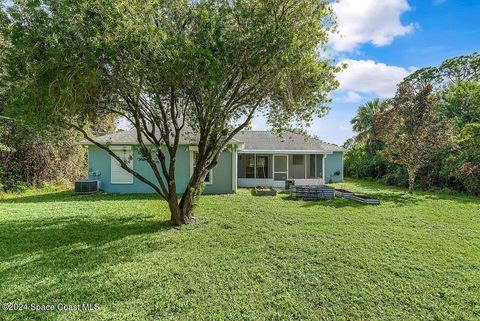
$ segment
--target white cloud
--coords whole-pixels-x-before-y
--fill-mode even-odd
[[[350,89],[345,96],[343,98],[344,101],[347,102],[357,102],[361,100],[362,98],[359,94],[354,91],[350,91]]]
[[[332,7],[337,16],[338,28],[339,34],[331,34],[330,41],[335,51],[351,51],[357,48],[361,44],[370,42],[377,46],[384,46],[392,43],[395,37],[409,34],[415,30],[416,24],[403,25],[400,18],[403,13],[412,10],[407,0],[341,0],[332,4]]]
[[[373,94],[385,98],[393,96],[396,90],[396,86],[408,75],[416,69],[413,67],[407,69],[402,67],[387,65],[383,63],[378,63],[372,60],[358,60],[346,59],[340,63],[345,63],[349,66],[337,75],[340,85],[339,90],[346,90],[350,92],[358,93]],[[347,91],[347,98],[349,94]]]

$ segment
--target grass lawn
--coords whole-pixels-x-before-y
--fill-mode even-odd
[[[332,319],[439,320],[472,320],[480,318],[480,200],[470,197],[437,193],[421,193],[411,196],[403,190],[361,181],[350,181],[341,187],[381,198],[381,206],[364,205],[348,200],[308,202],[290,200],[286,195],[255,197],[246,189],[235,195],[203,196],[197,210],[197,222],[179,230],[170,228],[166,204],[152,195],[103,195],[71,197],[68,191],[32,192],[16,196],[4,195],[0,205],[0,301],[44,305],[96,303],[101,307],[96,311],[0,311],[0,320],[164,320],[328,320]]]

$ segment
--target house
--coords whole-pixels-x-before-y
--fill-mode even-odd
[[[240,187],[271,186],[284,188],[287,181],[299,185],[320,185],[326,183],[343,181],[343,157],[344,149],[332,144],[328,144],[320,140],[312,138],[306,139],[303,135],[287,132],[279,137],[267,131],[243,131],[237,135],[220,155],[217,166],[211,170],[205,181],[205,193],[233,193]],[[100,180],[102,190],[112,193],[149,193],[153,192],[152,188],[121,168],[117,160],[100,148],[87,141],[82,141],[81,144],[88,146],[88,165],[89,177]],[[105,144],[139,173],[153,182],[157,182],[148,163],[142,159],[137,149],[137,137],[135,129],[95,138],[97,142]],[[195,155],[197,148],[195,134],[184,133],[181,138],[177,154],[176,171],[177,192],[184,192],[194,167]]]

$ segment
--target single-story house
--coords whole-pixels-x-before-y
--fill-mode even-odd
[[[205,181],[205,193],[235,193],[238,187],[272,186],[280,188],[284,188],[287,181],[297,185],[320,185],[326,183],[343,181],[343,159],[344,149],[335,145],[326,143],[318,139],[306,138],[302,135],[290,132],[286,132],[280,137],[267,131],[244,131],[237,134],[220,156],[217,165],[210,173]],[[154,190],[120,167],[118,162],[106,152],[88,141],[82,141],[81,144],[88,146],[88,166],[89,178],[99,180],[101,184],[101,189],[110,193],[150,193]],[[131,167],[151,181],[156,182],[153,172],[147,162],[141,158],[137,149],[137,135],[134,129],[94,138],[97,142],[108,145],[111,150],[128,162]],[[176,173],[177,189],[179,193],[184,191],[194,167],[195,153],[198,148],[193,135],[184,134],[181,139],[177,154]]]

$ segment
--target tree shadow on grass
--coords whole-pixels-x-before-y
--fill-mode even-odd
[[[116,287],[105,281],[112,279],[121,283],[121,278],[117,275],[109,275],[119,265],[139,264],[154,252],[165,250],[168,254],[168,248],[180,243],[176,230],[171,229],[170,221],[162,221],[150,215],[139,215],[134,217],[115,218],[111,216],[104,220],[92,221],[92,217],[84,216],[71,216],[59,218],[28,220],[9,220],[0,224],[1,235],[0,242],[0,283],[3,287],[4,294],[0,293],[0,298],[15,301],[28,300],[32,301],[38,300],[50,304],[76,302],[80,303],[93,301],[109,307],[114,303],[102,299],[105,290],[115,293]],[[126,302],[136,294],[133,289],[127,290],[124,287],[122,301]],[[133,277],[144,277],[140,272],[137,276],[136,271],[132,270]],[[25,312],[29,316],[24,319],[36,319],[35,315]],[[15,313],[16,319],[22,319],[21,314]],[[96,282],[97,277],[104,281]]]
[[[275,197],[276,195],[260,194],[256,194],[256,193],[255,189],[250,189],[250,192],[251,196],[258,197]]]
[[[108,217],[108,220],[92,221],[92,218],[87,216],[71,216],[58,218],[31,220],[8,220],[0,223],[0,229],[2,233],[0,237],[0,256],[3,260],[7,260],[17,255],[23,255],[36,253],[40,252],[45,253],[61,248],[66,249],[71,246],[80,244],[86,248],[99,247],[112,242],[128,237],[155,233],[172,229],[171,221],[160,221],[153,216],[144,215],[119,218]]]
[[[415,190],[413,194],[410,194],[406,188],[397,186],[386,185],[378,181],[363,180],[355,179],[348,179],[347,183],[353,184],[353,186],[343,186],[343,182],[335,187],[347,188],[354,192],[358,192],[378,199],[382,202],[391,202],[398,206],[399,205],[409,205],[416,204],[425,200],[444,200],[453,201],[466,204],[476,203],[480,204],[480,198],[475,196],[464,194],[460,192],[446,192],[441,190],[433,191],[429,191]]]
[[[56,202],[85,202],[108,201],[113,201],[117,200],[121,201],[136,200],[162,200],[159,195],[154,193],[150,194],[117,194],[101,193],[85,195],[74,195],[72,191],[64,191],[60,192],[57,192],[33,195],[27,195],[23,196],[21,195],[5,199],[0,199],[0,203],[33,203]]]
[[[311,200],[313,201],[307,200],[307,201],[295,199],[290,196],[285,196],[280,198],[284,201],[289,201],[293,204],[298,203],[299,207],[307,208],[312,207],[324,207],[339,208],[354,207],[352,208],[360,207],[365,204],[358,203],[351,200],[336,198],[332,200]]]

